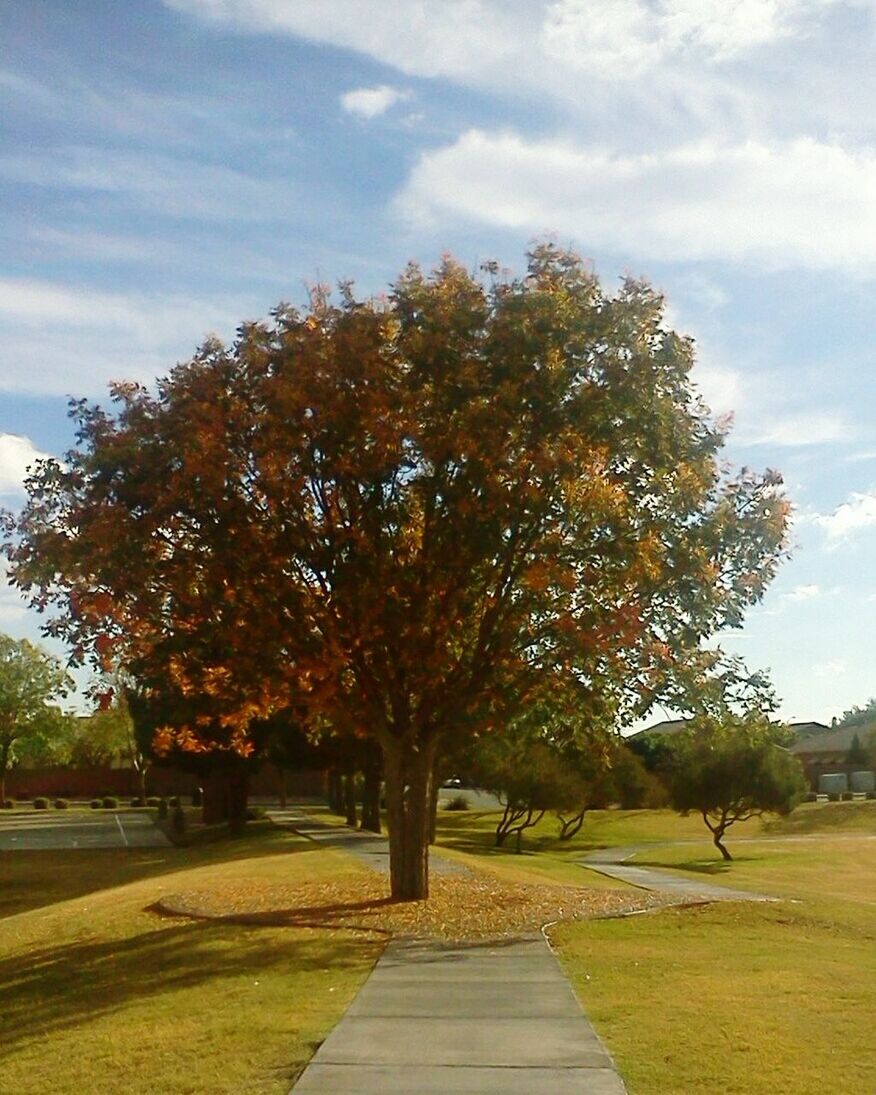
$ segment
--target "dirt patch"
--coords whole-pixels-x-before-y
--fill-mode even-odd
[[[538,930],[546,924],[561,920],[590,919],[650,909],[666,904],[666,895],[643,892],[599,890],[557,885],[508,883],[483,875],[433,877],[430,881],[430,897],[425,901],[395,902],[386,895],[386,878],[355,875],[339,877],[328,883],[292,885],[237,884],[171,895],[159,901],[159,910],[166,914],[257,925],[357,929],[384,936],[397,935],[460,940],[509,937]]]

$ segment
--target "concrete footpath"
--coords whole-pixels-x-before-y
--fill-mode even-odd
[[[352,1004],[294,1086],[294,1095],[464,1095],[623,1095],[626,1090],[611,1059],[582,1010],[546,941],[539,935],[502,943],[458,945],[399,940],[391,943]]]
[[[686,902],[709,901],[773,901],[777,898],[755,892],[738,890],[682,876],[661,868],[628,865],[625,861],[640,852],[649,850],[656,845],[638,845],[601,849],[580,862],[581,866],[599,873],[644,889],[669,893]]]
[[[294,1085],[294,1095],[548,1095],[624,1095],[626,1090],[607,1051],[594,1031],[545,939],[540,935],[492,943],[451,944],[417,940],[391,941],[355,1000]],[[375,870],[388,871],[388,842],[384,838],[321,822],[295,808],[269,812],[273,820],[329,847],[345,850]],[[432,852],[433,870],[468,873],[465,867]]]

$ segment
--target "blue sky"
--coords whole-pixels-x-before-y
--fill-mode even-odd
[[[469,265],[491,257],[519,271],[532,238],[549,233],[592,258],[604,285],[628,273],[645,276],[665,292],[672,325],[698,340],[697,382],[714,411],[736,415],[727,455],[734,463],[782,470],[795,506],[794,554],[742,631],[720,639],[756,668],[770,667],[786,718],[826,720],[875,694],[876,602],[876,120],[876,3],[868,0],[448,0],[431,4],[401,0],[175,0],[129,3],[10,0],[0,12],[0,502],[16,507],[24,468],[36,453],[60,453],[73,442],[65,412],[68,394],[102,398],[108,379],[151,379],[190,354],[209,331],[228,338],[240,320],[262,317],[281,299],[300,302],[307,282],[353,277],[363,292],[380,291],[412,257],[429,266],[448,250]],[[39,626],[10,589],[0,589],[0,630],[33,638]]]

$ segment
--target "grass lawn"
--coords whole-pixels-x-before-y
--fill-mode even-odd
[[[727,842],[737,860],[724,866],[710,843],[687,843],[640,852],[632,862],[660,865],[786,898],[776,905],[713,905],[620,920],[558,926],[551,934],[585,1008],[616,1059],[633,1095],[671,1095],[691,1091],[730,1095],[814,1094],[833,1088],[849,1092],[873,1092],[876,1061],[871,1023],[876,1010],[876,812],[870,803],[814,805],[778,822],[757,827],[758,840]]]
[[[231,883],[317,881],[365,870],[344,857],[283,832],[261,832],[237,841],[185,848],[53,851],[4,853],[0,862],[4,919],[0,919],[0,1073],[3,1090],[99,1095],[125,1090],[161,1093],[283,1093],[346,1008],[379,955],[380,945],[355,932],[328,929],[251,927],[159,917],[148,908],[169,892]]]

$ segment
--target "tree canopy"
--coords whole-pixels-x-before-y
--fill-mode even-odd
[[[727,475],[718,458],[724,435],[692,388],[693,343],[665,327],[661,296],[644,282],[629,280],[611,297],[579,256],[545,243],[533,251],[524,277],[502,277],[490,266],[477,278],[448,258],[430,275],[410,265],[382,298],[361,300],[345,285],[337,301],[319,287],[303,312],[282,304],[269,324],[245,323],[231,348],[212,340],[149,391],[133,383],[112,386],[113,411],[77,402],[78,445],[64,460],[43,462],[28,482],[29,500],[18,522],[8,521],[8,550],[14,579],[39,608],[59,607],[47,630],[68,640],[78,658],[119,659],[138,680],[161,679],[215,701],[215,713],[174,730],[182,748],[248,750],[250,722],[287,706],[311,725],[377,739],[384,753],[394,896],[426,894],[428,812],[435,755],[474,732],[498,732],[548,680],[583,719],[591,712],[603,722],[636,716],[659,697],[685,708],[724,701],[718,654],[702,645],[715,630],[740,624],[746,607],[758,601],[783,552],[787,509],[776,473]]]
[[[5,777],[9,766],[16,758],[16,752],[47,752],[49,738],[62,733],[66,717],[54,701],[63,697],[71,683],[62,667],[56,659],[26,640],[19,640],[0,634],[0,805],[5,804]]]
[[[673,807],[685,814],[699,812],[725,862],[733,857],[722,842],[726,832],[732,825],[766,813],[788,814],[794,807],[807,787],[800,761],[783,747],[788,741],[787,730],[755,712],[738,719],[718,721],[706,718],[694,720],[692,727],[676,738],[670,778],[670,793]]]

